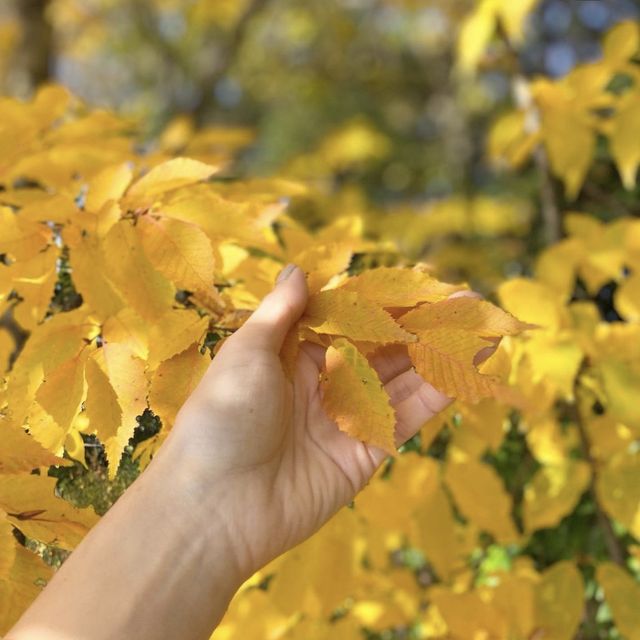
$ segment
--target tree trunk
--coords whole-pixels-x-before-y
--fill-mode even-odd
[[[34,89],[40,84],[49,80],[53,71],[54,47],[53,29],[46,16],[46,11],[51,0],[16,0],[16,6],[22,29],[22,41],[18,51],[17,65],[20,69],[24,88],[29,92]]]

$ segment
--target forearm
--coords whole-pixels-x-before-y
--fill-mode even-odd
[[[132,485],[75,550],[29,609],[9,633],[6,640],[93,640],[120,638],[206,640],[223,615],[231,598],[246,576],[240,574],[230,542],[230,533],[222,515],[203,526],[195,511],[198,506],[198,488],[194,488],[188,475],[176,470],[186,468],[168,447],[168,441],[149,467]]]

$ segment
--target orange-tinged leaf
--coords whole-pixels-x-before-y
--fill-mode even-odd
[[[629,640],[640,640],[640,608],[638,604],[640,600],[640,584],[624,569],[610,562],[606,562],[598,566],[596,576],[598,582],[604,591],[606,601],[609,606],[614,621],[618,630]]]
[[[418,334],[422,331],[442,329],[468,331],[479,337],[501,337],[505,335],[516,335],[525,330],[537,326],[522,322],[507,312],[485,300],[464,296],[421,306],[400,317],[397,322],[409,331]]]
[[[340,289],[334,289],[320,292],[310,299],[301,322],[303,326],[307,326],[317,333],[344,336],[354,340],[387,343],[408,343],[416,341],[416,337],[402,329],[387,312],[374,303],[360,297],[357,293]]]
[[[77,545],[93,525],[99,520],[93,509],[78,509],[67,501],[55,496],[56,478],[45,476],[21,474],[7,474],[0,477],[0,508],[6,512],[8,521],[29,537],[70,550]]]
[[[481,398],[492,396],[500,383],[500,379],[496,376],[481,374],[473,363],[475,355],[490,343],[466,331],[441,328],[421,332],[419,342],[408,345],[409,355],[416,370],[422,377],[440,391],[450,397],[473,403],[478,402]]]
[[[356,292],[362,297],[383,307],[411,307],[422,302],[436,302],[463,288],[459,286],[443,283],[426,273],[416,270],[393,267],[380,267],[373,269],[367,270],[356,276],[349,278],[339,289]]]
[[[207,179],[216,172],[219,168],[188,158],[173,158],[153,168],[140,179],[131,186],[126,195],[127,199],[136,201],[145,200],[149,201],[166,192],[172,190]]]
[[[161,420],[165,429],[172,427],[179,410],[200,381],[211,361],[208,355],[202,355],[197,344],[194,344],[185,350],[162,362],[154,373],[151,382],[149,396],[150,407]]]
[[[214,285],[214,260],[211,242],[203,231],[197,226],[170,218],[156,218],[149,216],[142,216],[138,222],[137,229],[147,257],[156,269],[180,288],[192,291],[211,290]]]
[[[395,453],[394,431],[395,427],[395,415],[388,396],[376,372],[354,345],[344,338],[337,338],[326,351],[326,371],[322,376],[323,405],[328,415],[337,423],[339,428],[353,437],[391,453]]]

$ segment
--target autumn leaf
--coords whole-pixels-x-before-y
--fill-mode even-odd
[[[311,297],[300,324],[311,328],[316,333],[342,336],[355,340],[378,342],[383,344],[390,343],[406,343],[415,342],[415,336],[403,330],[393,319],[389,314],[377,305],[361,297],[355,292],[334,289],[322,291]]]
[[[138,204],[145,202],[149,204],[158,196],[166,192],[207,179],[216,172],[219,168],[188,158],[173,158],[153,168],[129,188],[126,195],[127,201]]]
[[[210,358],[206,355],[201,355],[198,344],[194,344],[183,351],[162,362],[155,371],[151,380],[149,394],[149,403],[152,410],[162,421],[164,429],[168,429],[174,424],[177,413],[200,381],[210,364]]]
[[[466,331],[441,328],[421,332],[418,342],[409,345],[409,355],[416,370],[423,378],[437,389],[450,397],[473,403],[477,402],[482,398],[492,396],[501,382],[497,376],[481,374],[473,363],[475,356],[484,348],[490,346],[488,342]]]
[[[74,548],[97,522],[99,518],[92,509],[80,509],[55,495],[56,478],[24,474],[0,474],[0,508],[6,512],[8,521],[29,537],[49,544],[53,544],[69,550]]]
[[[191,291],[210,290],[214,284],[214,259],[210,241],[202,230],[194,225],[170,218],[157,218],[143,215],[138,222],[137,229],[147,257],[153,266],[169,280],[175,283],[179,288]]]
[[[51,453],[40,444],[22,428],[8,421],[9,420],[0,421],[0,474],[8,474],[22,472],[31,472],[34,468],[47,467],[54,465],[67,465],[68,461]]]
[[[596,574],[597,580],[603,589],[606,601],[609,606],[614,621],[618,630],[629,640],[640,640],[640,610],[637,605],[640,598],[640,584],[623,568],[611,562],[607,562],[598,566]]]
[[[527,329],[536,328],[537,325],[522,322],[507,312],[484,300],[464,296],[428,304],[424,304],[398,318],[398,323],[407,330],[417,334],[429,330],[437,330],[445,327],[450,330],[467,331],[479,337],[501,337],[507,335],[517,335]]]
[[[354,345],[344,338],[337,338],[326,351],[326,370],[322,375],[323,405],[327,413],[337,424],[342,431],[357,439],[378,447],[390,453],[395,453],[394,431],[395,427],[395,415],[388,396],[376,372]]]
[[[361,273],[348,279],[345,283],[341,285],[339,289],[355,292],[362,297],[383,307],[412,307],[419,303],[426,302],[436,302],[445,298],[452,293],[462,289],[462,287],[441,282],[428,274],[420,271],[395,267],[378,267]]]

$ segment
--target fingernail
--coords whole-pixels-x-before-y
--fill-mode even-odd
[[[296,268],[295,264],[290,263],[283,268],[277,277],[276,284],[279,284],[285,281],[293,272]]]

